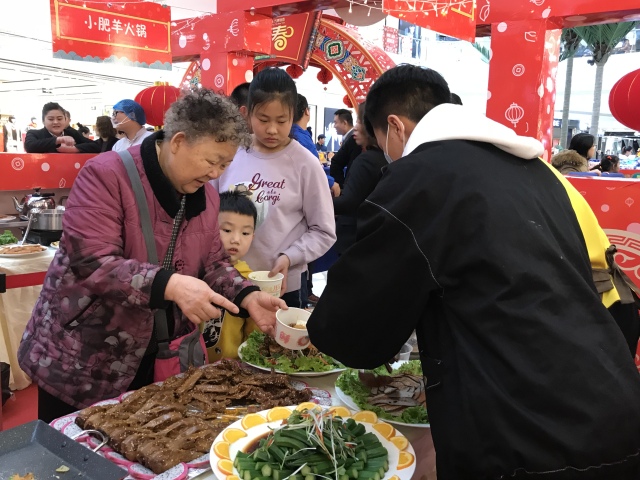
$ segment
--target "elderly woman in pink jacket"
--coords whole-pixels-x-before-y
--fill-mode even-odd
[[[246,124],[236,108],[228,100],[204,90],[183,96],[171,106],[166,115],[164,128],[130,149],[147,201],[158,258],[172,259],[168,268],[149,263],[135,195],[122,159],[116,152],[106,152],[89,161],[78,175],[67,204],[60,247],[48,271],[41,294],[25,332],[18,354],[20,365],[39,386],[39,419],[48,421],[97,402],[152,383],[154,364],[158,347],[154,325],[154,311],[166,309],[169,334],[174,338],[191,331],[201,322],[220,316],[219,306],[233,313],[250,315],[263,331],[271,333],[275,320],[275,310],[287,307],[282,300],[265,294],[244,279],[232,266],[220,240],[217,220],[220,197],[208,181],[219,177],[231,162],[239,146],[249,145],[250,139]],[[173,256],[166,255],[173,234]]]

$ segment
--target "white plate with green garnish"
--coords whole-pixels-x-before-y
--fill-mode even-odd
[[[317,377],[342,372],[346,370],[344,366],[332,358],[312,349],[296,350],[285,349],[272,340],[263,333],[254,330],[249,336],[246,342],[242,343],[238,350],[239,359],[247,364],[264,371],[276,370],[275,372],[294,376]]]
[[[416,468],[415,451],[406,438],[391,425],[378,420],[374,412],[359,412],[351,418],[351,412],[343,407],[325,409],[306,403],[296,407],[279,407],[246,416],[228,427],[218,435],[211,448],[210,461],[214,473],[219,480],[225,480],[234,475],[244,480],[260,478],[304,480],[305,476],[314,475],[318,478],[345,480],[355,478],[369,480],[410,480]]]

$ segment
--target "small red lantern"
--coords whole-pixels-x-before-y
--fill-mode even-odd
[[[180,95],[180,91],[178,88],[165,84],[158,83],[157,85],[144,89],[135,96],[135,101],[141,105],[145,112],[147,123],[154,126],[161,126],[164,122],[164,115],[172,103],[175,102]]]
[[[345,95],[343,99],[343,103],[349,108],[353,108],[353,105],[350,97],[347,93],[347,95]]]
[[[304,72],[304,70],[298,65],[293,64],[288,66],[285,70],[291,77],[291,78],[296,79],[300,77]]]
[[[322,83],[326,85],[327,84],[333,79],[333,74],[327,69],[323,67],[323,69],[322,67],[317,75],[317,79]]]
[[[614,86],[610,92],[609,101],[609,107],[614,118],[627,127],[633,130],[640,131],[640,116],[638,112],[640,108],[640,69],[623,76]]]

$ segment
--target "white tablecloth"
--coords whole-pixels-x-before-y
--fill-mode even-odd
[[[0,294],[0,361],[9,363],[11,367],[10,389],[15,390],[21,390],[30,385],[31,381],[27,375],[19,368],[17,361],[17,350],[27,323],[31,316],[32,310],[40,294],[42,285],[7,290],[7,292]],[[27,274],[47,271],[55,253],[55,249],[51,248],[39,256],[12,259],[8,258],[0,258],[0,272],[9,275]]]
[[[415,450],[416,454],[416,470],[411,480],[436,480],[435,461],[435,452],[430,429],[399,426],[394,425],[401,433],[407,437]],[[333,374],[321,377],[305,377],[299,378],[311,386],[329,391],[332,397],[333,406],[344,405],[337,396],[335,390],[335,384],[338,374]],[[202,474],[193,480],[216,480],[216,476],[210,471]]]

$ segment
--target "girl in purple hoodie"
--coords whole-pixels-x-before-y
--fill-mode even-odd
[[[276,67],[262,70],[251,82],[247,106],[249,123],[253,133],[253,140],[250,149],[239,149],[233,161],[221,177],[213,182],[220,192],[240,187],[249,191],[258,211],[258,225],[253,243],[245,259],[253,271],[268,270],[272,276],[278,273],[285,274],[281,296],[290,307],[301,307],[301,275],[306,269],[307,264],[323,255],[336,241],[334,215],[331,194],[326,185],[326,176],[317,158],[290,137],[297,97],[297,90],[294,82],[286,72]]]

